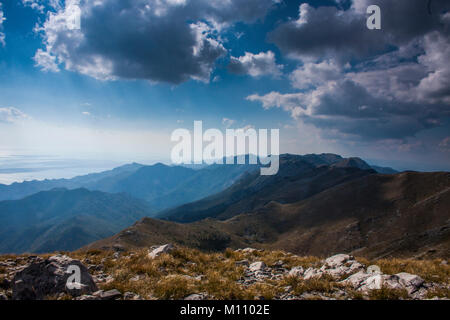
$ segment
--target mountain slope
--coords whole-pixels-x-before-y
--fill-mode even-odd
[[[60,250],[73,250],[93,241],[109,236],[130,225],[141,218],[152,214],[150,207],[144,202],[124,194],[109,194],[97,191],[92,192],[85,189],[68,190],[64,189],[54,189],[50,191],[43,191],[20,200],[0,201],[0,252],[42,252]]]
[[[204,242],[197,240],[200,234],[202,239],[216,238],[217,248],[250,246],[285,250],[299,254],[324,256],[341,252],[350,252],[371,258],[399,256],[404,257],[418,256],[439,257],[450,257],[450,179],[449,172],[428,173],[406,172],[393,175],[370,174],[335,186],[298,202],[283,204],[276,202],[271,202],[251,212],[244,211],[230,219],[223,221],[209,219],[183,224],[146,218],[112,237],[91,244],[85,248],[109,248],[115,246],[121,246],[131,248],[171,242],[204,249],[208,249]]]
[[[271,176],[261,176],[259,171],[244,174],[241,179],[229,188],[221,192],[204,199],[162,212],[156,217],[173,221],[184,222],[190,222],[209,217],[221,219],[226,219],[243,212],[252,211],[272,201],[283,203],[292,203],[306,198],[341,183],[366,175],[374,173],[365,162],[344,159],[334,156],[330,162],[330,155],[325,155],[322,159],[320,155],[299,156],[286,154],[280,156],[280,169],[277,175]],[[359,167],[367,168],[367,170],[361,169]],[[329,167],[328,163],[334,163]]]
[[[75,177],[71,179],[48,179],[40,181],[36,180],[30,181],[26,181],[19,183],[14,183],[10,185],[6,185],[0,184],[0,201],[5,200],[17,200],[41,191],[48,191],[55,188],[62,188],[73,189],[85,187],[94,190],[99,190],[99,186],[106,187],[114,181],[118,179],[122,179],[142,167],[144,166],[136,163],[132,163],[106,171],[98,173],[94,173]]]

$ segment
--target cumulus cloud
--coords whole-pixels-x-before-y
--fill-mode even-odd
[[[20,110],[14,107],[2,107],[4,108],[0,108],[0,123],[16,123],[24,120],[29,119],[29,116]]]
[[[305,89],[317,86],[325,81],[336,80],[341,77],[341,67],[333,61],[325,61],[318,63],[306,63],[301,67],[297,69],[292,73],[290,77],[293,87],[300,89]]]
[[[176,84],[192,79],[208,82],[216,60],[227,53],[220,36],[220,31],[239,21],[249,23],[263,17],[277,0],[232,0],[226,1],[212,0],[139,0],[131,1],[106,0],[102,1],[81,1],[81,30],[68,30],[66,20],[66,8],[57,8],[54,12],[50,12],[42,26],[38,30],[43,34],[45,48],[34,57],[38,64],[47,70],[57,70],[53,67],[49,68],[49,61],[64,65],[65,69],[81,73],[99,79],[144,79],[156,82],[166,82]]]
[[[244,56],[238,57],[231,57],[230,63],[228,67],[229,71],[236,74],[247,74],[253,77],[258,77],[263,75],[267,75],[278,76],[281,74],[282,65],[276,65],[275,54],[270,50],[266,52],[261,52],[257,54],[253,54],[247,51]]]
[[[223,118],[222,120],[222,124],[226,126],[227,128],[232,126],[236,121],[232,119],[228,118]]]
[[[38,49],[33,58],[36,63],[36,67],[37,66],[41,67],[42,70],[46,72],[48,71],[57,72],[60,70],[56,61],[56,57],[51,55],[50,53],[41,49]]]
[[[22,4],[26,7],[29,7],[33,9],[39,11],[37,12],[43,13],[45,8],[45,3],[49,1],[41,0],[22,0]]]
[[[280,108],[288,112],[294,119],[321,129],[323,135],[330,134],[348,139],[400,140],[416,136],[420,131],[445,125],[450,118],[450,33],[450,14],[444,10],[450,6],[447,1],[432,1],[432,14],[428,13],[423,1],[410,0],[389,1],[378,1],[354,0],[349,6],[325,7],[314,8],[307,4],[301,4],[298,19],[283,24],[271,34],[271,39],[286,53],[300,62],[298,67],[290,75],[291,86],[296,90],[290,93],[271,92],[266,94],[253,94],[246,98],[251,101],[259,102],[265,109]],[[382,10],[382,32],[369,30],[365,26],[365,10],[369,4],[379,4]],[[327,28],[322,26],[326,20]]]
[[[3,28],[3,22],[7,19],[4,16],[4,14],[2,8],[2,3],[0,3],[0,45],[5,46],[5,34],[2,32]]]
[[[332,57],[343,62],[351,58],[367,58],[390,50],[392,45],[398,46],[405,44],[434,30],[443,30],[440,13],[450,8],[450,3],[446,0],[436,0],[432,1],[433,14],[429,14],[427,8],[427,2],[422,0],[354,0],[351,7],[346,10],[331,6],[323,6],[315,8],[306,3],[300,5],[298,20],[288,22],[281,25],[271,33],[270,39],[282,49],[289,56],[304,59],[320,59]],[[369,5],[377,5],[381,8],[382,16],[382,30],[369,30],[366,26],[366,10]]]

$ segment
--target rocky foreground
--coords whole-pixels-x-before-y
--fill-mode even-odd
[[[0,300],[70,299],[81,300],[107,300],[184,299],[191,300],[214,299],[278,299],[285,300],[336,299],[340,300],[355,299],[450,299],[450,267],[445,259],[430,260],[388,259],[372,261],[343,254],[338,254],[323,260],[316,257],[300,257],[290,253],[252,249],[227,250],[222,253],[206,253],[196,250],[166,245],[132,252],[122,251],[120,247],[113,251],[101,251],[97,250],[51,255],[0,256]],[[71,275],[70,267],[76,265],[80,271],[79,283],[70,281],[72,286],[66,286]]]

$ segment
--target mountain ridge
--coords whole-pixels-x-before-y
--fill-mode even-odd
[[[342,183],[298,202],[283,204],[273,201],[252,212],[245,212],[222,221],[209,218],[189,223],[181,223],[144,218],[129,228],[124,230],[112,237],[88,245],[84,249],[100,248],[105,249],[115,247],[134,248],[170,242],[206,250],[213,250],[201,240],[213,238],[217,245],[217,251],[227,247],[235,248],[252,246],[262,248],[286,250],[301,255],[324,256],[341,252],[357,253],[370,258],[379,257],[441,257],[448,258],[450,254],[450,214],[448,210],[450,203],[450,172],[428,173],[406,172],[394,175],[372,174]]]

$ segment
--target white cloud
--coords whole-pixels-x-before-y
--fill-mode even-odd
[[[229,128],[230,127],[236,122],[235,120],[227,118],[223,118],[222,120],[222,124],[226,126],[225,127]]]
[[[126,1],[104,0],[81,2],[81,30],[69,30],[66,23],[67,13],[65,8],[55,6],[54,12],[49,12],[44,23],[37,30],[42,33],[44,40],[44,48],[37,52],[35,58],[39,66],[48,71],[58,71],[58,65],[64,65],[65,69],[103,80],[126,79],[145,79],[154,82],[166,82],[176,84],[192,79],[208,82],[217,59],[226,53],[220,35],[222,30],[239,21],[249,23],[263,17],[278,0],[195,0],[142,0]]]
[[[30,118],[29,116],[20,110],[14,107],[3,107],[5,108],[0,108],[0,123],[17,123]]]
[[[238,74],[247,74],[253,77],[257,77],[265,75],[279,76],[281,73],[282,65],[277,65],[275,59],[275,54],[270,50],[266,52],[261,52],[257,54],[253,54],[247,51],[244,56],[238,57],[231,57],[229,68],[230,72]]]
[[[51,55],[50,53],[41,49],[38,49],[34,57],[33,58],[37,66],[41,67],[42,70],[46,72],[50,71],[54,72],[58,72],[59,70],[58,66],[56,62],[56,57]]]
[[[260,102],[265,110],[269,109],[274,107],[283,109],[285,111],[289,112],[294,119],[298,119],[299,115],[307,113],[307,106],[311,97],[307,94],[302,93],[282,94],[278,92],[273,91],[269,93],[264,95],[253,94],[245,98],[250,101],[256,102]]]
[[[49,2],[45,0],[22,0],[22,4],[27,7],[29,7],[33,9],[39,11],[37,12],[43,13],[45,8],[45,2]]]
[[[327,81],[334,81],[340,79],[342,70],[341,66],[336,63],[332,60],[328,60],[316,64],[314,63],[306,63],[301,67],[292,72],[290,78],[293,87],[300,89],[307,89],[312,87],[316,87],[321,85]]]

